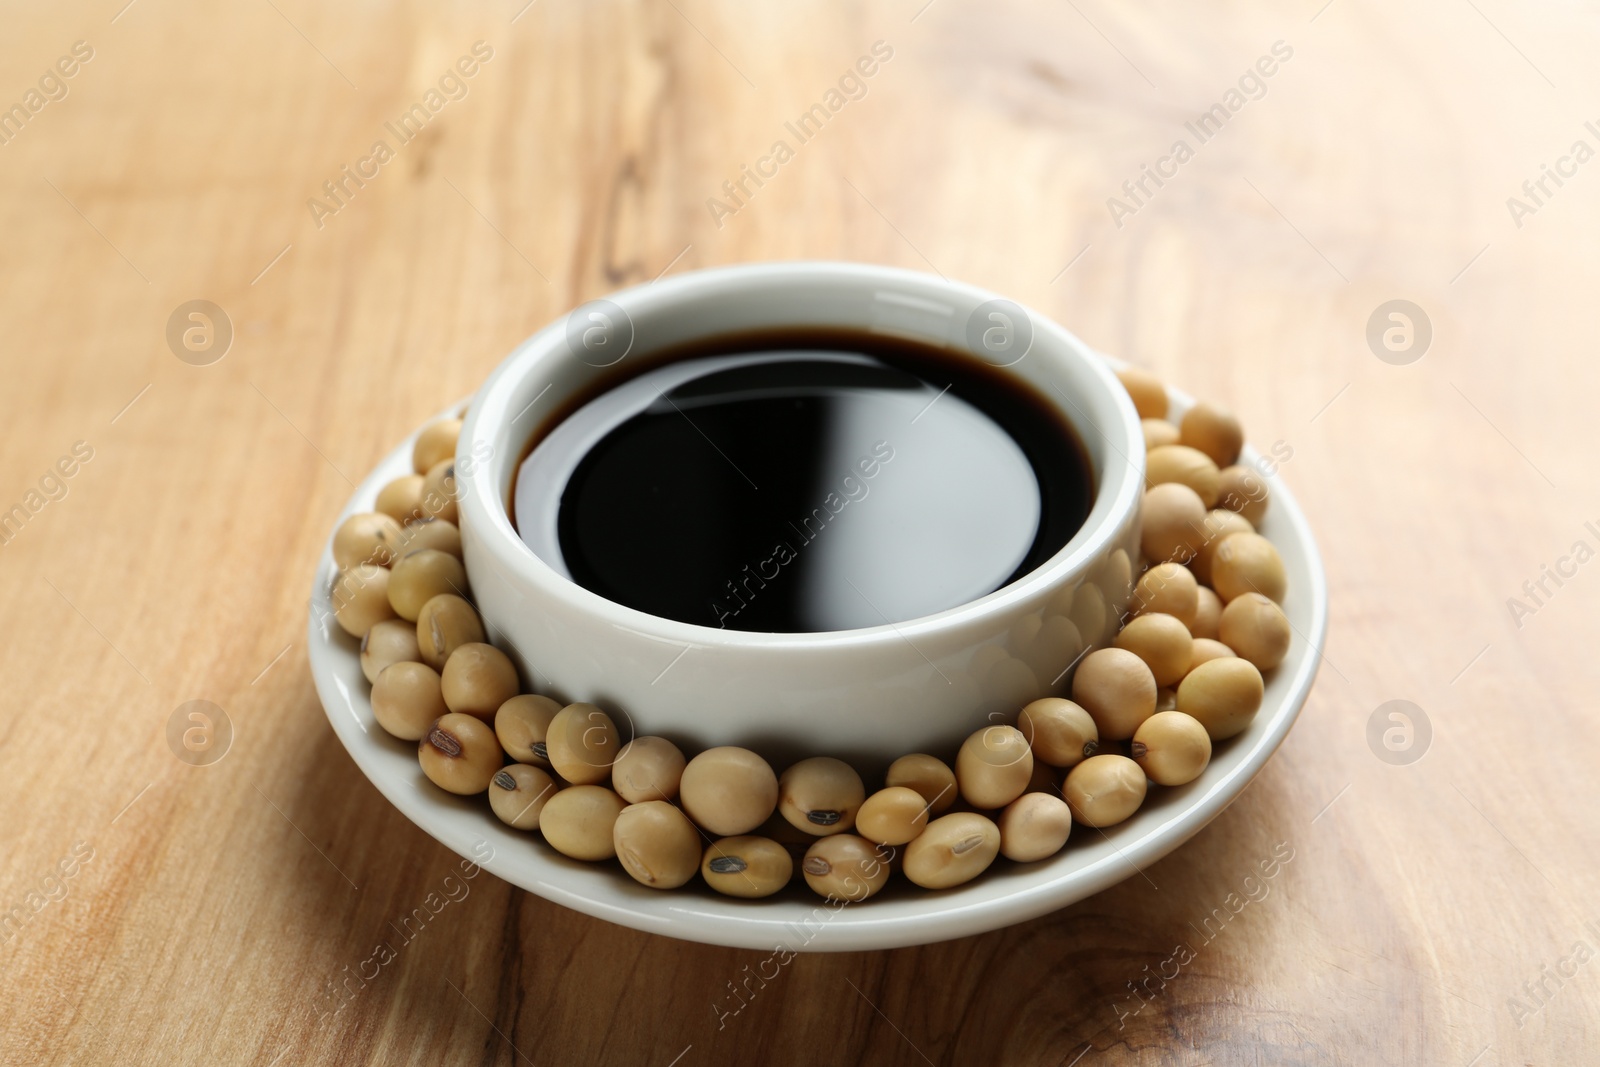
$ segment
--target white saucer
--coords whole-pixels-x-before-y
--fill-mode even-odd
[[[310,604],[309,657],[316,687],[331,724],[362,773],[411,821],[461,856],[530,892],[577,911],[639,930],[704,943],[760,950],[853,951],[916,945],[976,934],[1035,918],[1107,889],[1171,852],[1218,815],[1262,768],[1292,727],[1314,681],[1327,628],[1327,589],[1321,561],[1306,519],[1280,478],[1265,474],[1273,499],[1260,531],[1280,550],[1288,575],[1289,593],[1283,605],[1295,634],[1288,656],[1267,680],[1263,707],[1247,732],[1218,745],[1211,763],[1199,780],[1180,788],[1154,788],[1136,816],[1104,832],[1076,826],[1066,848],[1051,859],[1023,866],[1002,859],[975,881],[948,891],[923,891],[896,877],[879,896],[857,904],[831,905],[798,884],[767,900],[746,901],[717,895],[697,881],[677,891],[659,891],[634,883],[615,862],[596,865],[567,860],[543,843],[538,834],[516,831],[496,820],[485,799],[450,796],[426,781],[417,762],[416,744],[394,739],[374,722],[357,644],[334,623],[328,594],[335,573],[330,542],[320,558]],[[389,480],[412,473],[410,437],[369,473],[340,516],[372,510],[378,490]],[[1189,407],[1191,398],[1172,390],[1174,411]],[[1248,447],[1241,462],[1256,462],[1259,454]]]

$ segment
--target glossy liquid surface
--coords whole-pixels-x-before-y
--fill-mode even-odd
[[[700,625],[764,632],[826,632],[903,622],[969,602],[1032,570],[1068,542],[1089,513],[1093,487],[1082,449],[1071,429],[1040,400],[996,373],[958,372],[948,363],[835,351],[759,351],[675,362],[630,380],[578,409],[536,445],[520,469],[514,500],[518,529],[533,551],[577,583],[609,599],[651,614]]]

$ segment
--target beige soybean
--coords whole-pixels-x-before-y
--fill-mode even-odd
[[[423,661],[437,670],[442,670],[450,654],[463,644],[486,641],[485,633],[480,619],[475,610],[464,598],[454,594],[440,594],[424,604],[417,618],[417,636]]]
[[[1216,640],[1219,636],[1220,619],[1223,606],[1221,600],[1209,586],[1200,586],[1198,590],[1197,611],[1189,626],[1191,634],[1197,639],[1207,638]]]
[[[814,757],[799,762],[788,768],[779,779],[778,811],[792,826],[821,837],[853,829],[857,812],[865,799],[865,787],[858,773],[848,763],[829,757]]]
[[[1248,466],[1235,464],[1231,466],[1226,466],[1219,472],[1219,487],[1218,506],[1240,514],[1257,527],[1264,518],[1270,501],[1270,492],[1265,481],[1256,470]]]
[[[1219,624],[1219,639],[1240,657],[1250,662],[1262,672],[1272,670],[1283,661],[1291,644],[1292,630],[1285,614],[1276,603],[1259,593],[1248,592],[1235,597],[1222,611]]]
[[[1153,562],[1184,562],[1193,558],[1203,542],[1202,528],[1207,510],[1200,496],[1191,488],[1180,483],[1170,482],[1149,488],[1144,494],[1141,513],[1141,549],[1145,557]]]
[[[503,754],[491,727],[473,716],[447,713],[430,725],[419,742],[419,761],[425,775],[435,784],[449,792],[461,795],[473,795],[483,793],[503,764]]]
[[[613,825],[613,846],[621,864],[628,874],[643,885],[660,889],[678,888],[692,879],[701,866],[702,850],[699,832],[686,816],[673,804],[659,799],[630,804],[621,810]]]
[[[919,792],[904,786],[889,786],[866,798],[856,815],[855,830],[860,836],[880,844],[895,846],[904,844],[922,833],[928,823],[929,809],[926,800]]]
[[[425,516],[437,518],[458,524],[457,485],[454,459],[447,459],[441,461],[427,471],[424,478],[421,506]]]
[[[488,790],[491,809],[501,821],[517,829],[530,830],[538,829],[542,810],[558,788],[552,777],[540,768],[519,763],[514,763],[503,767],[494,774]]]
[[[531,694],[521,694],[506,700],[496,711],[493,724],[497,737],[507,754],[517,762],[546,768],[550,767],[546,746],[547,731],[550,723],[561,709],[561,704],[547,697]]]
[[[933,817],[940,815],[952,805],[958,796],[955,774],[948,765],[934,756],[918,753],[902,757],[894,761],[886,771],[885,786],[906,786],[922,795]]]
[[[1166,711],[1158,713],[1145,722],[1135,734],[1131,749],[1132,757],[1149,779],[1162,786],[1179,786],[1189,783],[1199,776],[1208,764],[1212,753],[1211,739],[1203,725],[1192,717],[1180,711]]]
[[[633,739],[619,750],[612,768],[612,787],[629,803],[638,803],[650,800],[671,800],[677,797],[686,759],[676,745],[662,737],[646,736]]]
[[[906,846],[903,864],[904,874],[916,885],[930,889],[948,888],[970,881],[988,868],[999,853],[1002,834],[996,824],[983,815],[970,812],[957,812],[942,817],[930,823],[924,832]]]
[[[506,654],[488,643],[472,642],[457,647],[448,658],[441,673],[443,697],[451,711],[469,714],[491,722],[500,707],[508,700],[517,695],[520,687],[516,669]]]
[[[1167,446],[1179,443],[1179,430],[1175,425],[1162,419],[1147,419],[1141,419],[1142,431],[1147,453],[1159,447]]]
[[[1070,771],[1063,786],[1063,795],[1076,821],[1090,827],[1107,827],[1123,821],[1136,812],[1146,796],[1147,784],[1145,772],[1131,759],[1123,755],[1101,754],[1084,761]]]
[[[370,697],[374,718],[385,731],[401,740],[416,741],[421,739],[433,723],[450,711],[443,700],[439,674],[425,664],[414,662],[399,662],[384,668],[373,684]]]
[[[1164,386],[1159,379],[1150,373],[1137,368],[1128,367],[1117,371],[1117,377],[1129,395],[1141,419],[1164,419],[1168,409],[1168,397]]]
[[[547,757],[553,769],[566,781],[576,784],[596,784],[609,779],[620,747],[618,732],[610,716],[593,704],[575,703],[564,708],[554,716],[547,729],[545,740]]]
[[[1190,671],[1201,664],[1214,659],[1233,656],[1237,653],[1229,646],[1218,640],[1206,638],[1197,638],[1193,640]]]
[[[392,480],[379,491],[374,508],[376,512],[387,515],[403,525],[422,516],[421,505],[423,478],[422,474],[411,474]]]
[[[1154,712],[1158,687],[1150,669],[1140,657],[1124,648],[1104,648],[1091,653],[1082,660],[1073,679],[1072,698],[1094,718],[1100,740],[1118,740],[1130,738],[1139,725]]]
[[[1047,697],[1028,703],[1019,714],[1017,727],[1028,739],[1036,760],[1045,765],[1060,768],[1070,767],[1093,753],[1098,741],[1098,730],[1090,713],[1073,701],[1057,697]]]
[[[809,847],[801,862],[801,871],[809,887],[820,895],[829,899],[859,902],[876,894],[887,881],[890,873],[889,855],[871,842],[852,834],[837,834],[819,839]]]
[[[1190,670],[1193,652],[1193,637],[1183,622],[1170,614],[1142,614],[1131,620],[1114,639],[1114,647],[1134,653],[1149,669],[1158,688],[1174,685]]]
[[[560,853],[574,859],[596,862],[608,859],[615,855],[614,827],[625,805],[624,800],[611,790],[598,785],[582,784],[561,789],[548,799],[540,813],[539,828],[548,843]]]
[[[777,777],[767,762],[755,753],[743,748],[724,746],[706,750],[689,761],[680,779],[679,796],[684,809],[697,824],[715,834],[729,836],[745,834],[761,825],[776,809],[779,791]]]
[[[415,622],[425,604],[435,596],[452,593],[460,595],[467,591],[467,580],[462,562],[457,556],[434,549],[419,549],[408,552],[393,563],[388,588],[388,598],[399,618]]]
[[[401,534],[400,524],[389,515],[374,512],[351,515],[337,529],[333,537],[332,552],[335,563],[342,569],[349,569],[361,564],[373,564],[387,566],[392,559]]]
[[[1003,807],[1025,792],[1033,773],[1033,754],[1027,738],[1018,728],[1006,725],[994,725],[978,729],[966,739],[958,753],[955,770],[957,782],[963,799],[977,808],[992,809]]]
[[[418,435],[413,446],[413,468],[419,474],[424,474],[441,462],[454,458],[462,423],[462,419],[446,418],[428,424]]]
[[[1212,586],[1225,604],[1246,592],[1257,592],[1280,604],[1286,592],[1287,580],[1284,566],[1278,551],[1266,538],[1254,533],[1235,533],[1224,538],[1217,548],[1211,564]]]
[[[1205,454],[1221,469],[1236,462],[1243,446],[1244,436],[1242,425],[1236,416],[1220,406],[1203,401],[1195,404],[1184,415],[1179,423],[1181,443]]]
[[[1200,582],[1209,585],[1212,581],[1212,563],[1217,549],[1225,538],[1235,533],[1254,533],[1254,528],[1244,516],[1224,509],[1214,509],[1206,514],[1201,525],[1201,542],[1194,559],[1190,561],[1190,568]]]
[[[793,860],[788,850],[773,840],[757,836],[736,836],[719,839],[706,848],[701,863],[702,878],[715,891],[724,895],[748,899],[767,897],[781,890],[792,878]]]
[[[1187,625],[1192,621],[1199,608],[1199,583],[1188,568],[1178,563],[1166,562],[1152,565],[1135,584],[1132,608],[1137,614],[1156,612],[1174,616]]]
[[[413,661],[420,662],[420,652],[414,624],[401,619],[391,618],[374,624],[362,637],[360,649],[360,661],[363,672],[369,683],[373,683],[385,667],[397,662]]]
[[[1198,719],[1214,742],[1232,737],[1246,729],[1260,708],[1264,690],[1263,680],[1258,669],[1248,661],[1236,656],[1212,660],[1192,670],[1179,685],[1177,691],[1177,710]]]
[[[331,600],[338,625],[352,636],[362,637],[378,623],[396,616],[386,594],[391,574],[386,568],[373,564],[362,563],[354,566],[340,573],[331,592]]]
[[[1220,488],[1220,478],[1217,466],[1208,456],[1196,449],[1181,444],[1158,447],[1147,454],[1146,475],[1147,487],[1170,483],[1184,484],[1194,490],[1208,509],[1215,506]]]
[[[401,556],[423,549],[432,549],[448,553],[459,559],[463,557],[463,551],[460,532],[455,523],[439,518],[425,517],[412,520],[403,529],[398,551]]]
[[[998,817],[997,826],[1000,836],[1000,853],[1015,862],[1034,862],[1055,855],[1066,844],[1073,820],[1070,808],[1059,796],[1044,792],[1030,792],[1012,802]]]

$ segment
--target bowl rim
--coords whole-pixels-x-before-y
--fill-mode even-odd
[[[507,416],[509,394],[548,360],[568,358],[564,328],[571,311],[524,340],[497,366],[474,396],[463,422],[457,459],[489,446],[490,461],[473,463],[460,477],[461,522],[489,555],[537,592],[566,608],[668,644],[785,654],[847,647],[854,651],[955,632],[971,625],[1013,613],[1090,569],[1114,549],[1123,523],[1137,510],[1143,494],[1143,436],[1138,413],[1103,357],[1063,327],[1026,305],[1019,305],[1028,316],[1036,334],[1049,333],[1062,359],[1075,360],[1103,392],[1092,406],[1116,411],[1121,420],[1111,428],[1093,423],[1086,412],[1068,413],[1054,397],[1045,396],[1074,424],[1086,444],[1093,433],[1107,444],[1090,513],[1068,543],[1028,573],[990,593],[936,613],[875,626],[833,631],[777,633],[725,629],[664,618],[609,600],[562,575],[527,547],[515,530],[499,487],[505,456],[495,453],[492,440]],[[718,296],[738,297],[740,287],[855,282],[864,287],[902,286],[978,303],[1005,298],[990,291],[923,272],[857,263],[826,261],[781,261],[708,268],[621,290],[605,297],[632,317],[648,315],[672,304]]]

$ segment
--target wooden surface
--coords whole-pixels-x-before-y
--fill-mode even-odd
[[[0,12],[0,103],[17,102],[79,40],[94,53],[0,150],[0,508],[40,506],[0,550],[0,806],[5,818],[0,965],[0,1061],[82,1063],[1111,1064],[1580,1063],[1600,1038],[1596,684],[1600,565],[1568,558],[1578,540],[1600,549],[1600,496],[1592,486],[1600,163],[1589,162],[1515,217],[1506,200],[1595,133],[1594,11],[1491,0],[1203,5],[910,1],[871,6],[671,2],[457,5],[95,0]],[[935,270],[1035,305],[1087,339],[1241,412],[1256,443],[1293,449],[1283,471],[1317,528],[1334,595],[1328,658],[1299,726],[1244,797],[1185,848],[1120,887],[1024,927],[922,949],[793,959],[735,1015],[731,991],[765,956],[676,943],[585,918],[481,875],[363,988],[338,993],[394,919],[443,886],[457,860],[397,814],[358,774],[327,726],[308,675],[303,629],[312,563],[351,482],[428,413],[471,390],[516,342],[581,300],[669,271],[791,256],[841,258]],[[718,220],[706,205],[881,39],[893,56],[749,201]],[[480,39],[493,57],[334,214],[306,205],[373,143]],[[181,363],[163,337],[172,310],[202,297],[223,307],[236,332],[227,357],[207,367]],[[1389,299],[1414,300],[1432,321],[1432,347],[1409,366],[1380,361],[1364,339],[1369,315]],[[166,741],[174,710],[197,698],[225,708],[235,735],[221,763],[187,766]],[[1396,698],[1421,707],[1433,733],[1423,759],[1391,766],[1368,745],[1368,718]],[[1204,144],[1185,129],[1281,40],[1293,53]],[[1182,138],[1194,155],[1117,226],[1106,200]],[[27,496],[78,441],[93,454],[70,478]],[[1198,928],[1251,884],[1261,890],[1210,940]],[[1293,851],[1271,879],[1245,883],[1277,847]],[[1527,600],[1545,565],[1571,575]]]

